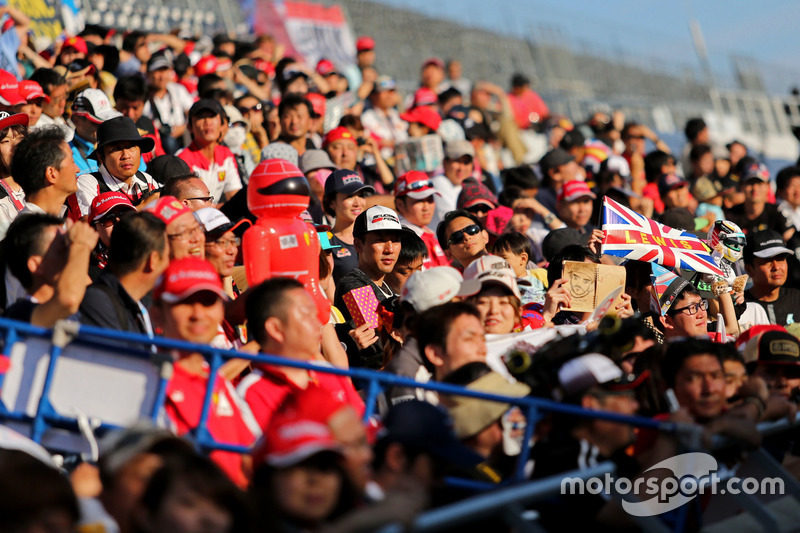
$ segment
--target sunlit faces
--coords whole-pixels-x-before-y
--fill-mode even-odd
[[[357,162],[357,145],[354,141],[347,139],[341,139],[330,143],[326,149],[334,164],[341,169],[354,170]]]
[[[590,221],[593,209],[593,203],[591,197],[586,196],[570,202],[562,202],[559,206],[559,216],[568,226],[576,229],[585,227]]]
[[[311,122],[308,106],[301,104],[293,108],[286,110],[280,118],[281,129],[283,137],[288,139],[293,140],[305,137],[309,130]]]
[[[485,230],[481,230],[474,235],[465,234],[464,239],[457,243],[452,243],[448,245],[447,250],[461,265],[465,267],[476,258],[483,254],[488,243],[488,234]],[[472,220],[465,217],[458,217],[449,222],[447,228],[446,235],[449,241],[453,233],[464,229],[476,223]]]
[[[61,117],[65,111],[68,89],[68,84],[52,87],[49,94],[50,102],[43,102],[42,108],[44,113],[45,114],[52,118]]]
[[[399,231],[391,231],[383,230],[369,232],[364,235],[364,240],[356,238],[354,244],[359,257],[359,265],[375,277],[383,276],[392,272],[394,268],[401,249],[400,235]]]
[[[474,169],[473,158],[469,155],[465,155],[457,159],[449,159],[445,158],[444,163],[444,175],[456,186],[461,185],[464,180],[471,176]]]
[[[75,163],[72,151],[65,141],[61,146],[64,156],[58,168],[54,170],[54,178],[53,185],[62,192],[68,195],[76,192],[78,188],[77,181],[79,168]]]
[[[20,133],[14,128],[10,127],[5,130],[6,134],[0,141],[0,158],[2,158],[3,165],[7,168],[10,168],[11,160],[14,150],[24,137],[24,135]]]
[[[127,181],[135,175],[141,162],[141,149],[136,143],[129,141],[120,141],[105,145],[102,149],[102,163],[111,175],[123,181]]]
[[[220,116],[212,111],[207,109],[203,109],[193,116],[191,122],[191,131],[195,143],[202,147],[218,142],[222,134],[222,121]]]
[[[328,517],[334,509],[338,500],[343,481],[340,474],[335,467],[338,457],[332,454],[322,454],[316,455],[297,465],[277,471],[273,480],[276,503],[281,512],[305,523],[317,523]]]
[[[397,263],[391,273],[387,274],[386,281],[395,293],[399,294],[412,273],[422,270],[423,260],[421,256],[410,263],[404,264]]]
[[[762,258],[754,257],[751,264],[745,264],[746,270],[753,280],[754,286],[761,290],[768,290],[781,287],[786,283],[788,272],[787,254],[781,254],[768,258]]]
[[[116,109],[125,116],[131,118],[135,123],[139,120],[143,114],[145,102],[140,100],[132,100],[120,99],[116,101]]]
[[[204,258],[204,253],[205,235],[202,227],[197,221],[192,213],[187,212],[179,216],[167,225],[167,234],[170,245],[170,259],[178,259],[189,256]]]
[[[501,286],[491,285],[481,290],[479,294],[471,298],[470,300],[480,312],[485,332],[492,334],[505,334],[513,332],[515,326],[519,318],[518,313],[518,299],[515,307],[516,297],[511,294]]]
[[[417,200],[407,196],[400,197],[395,199],[397,210],[400,215],[412,224],[421,227],[426,227],[431,221],[435,213],[435,195],[433,194],[425,198]]]
[[[217,334],[218,328],[224,317],[224,307],[222,299],[214,292],[204,290],[198,292],[175,304],[162,303],[162,309],[159,314],[166,337],[180,339],[199,344],[209,344]]]
[[[363,191],[351,195],[347,195],[343,193],[336,193],[336,197],[333,206],[337,221],[341,221],[348,226],[353,224],[358,215],[366,208],[366,200]]]
[[[711,419],[721,414],[726,403],[725,394],[725,379],[723,366],[715,355],[708,354],[701,354],[687,358],[676,374],[674,390],[679,403],[683,407],[687,408],[691,414],[701,419]]]
[[[218,274],[222,277],[226,277],[232,274],[239,248],[240,241],[231,230],[211,241],[206,236],[205,249],[205,257],[214,267]]]

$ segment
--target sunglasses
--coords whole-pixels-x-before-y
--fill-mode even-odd
[[[481,227],[476,224],[472,224],[460,230],[453,232],[449,237],[447,242],[448,246],[455,244],[459,244],[465,241],[467,235],[472,236],[477,235],[481,231]]]
[[[238,107],[237,109],[244,115],[245,115],[250,112],[256,111],[260,111],[264,108],[262,103],[259,103],[251,107]]]
[[[433,183],[429,180],[422,180],[406,184],[401,187],[401,192],[408,192],[415,191],[427,188],[433,188]]]

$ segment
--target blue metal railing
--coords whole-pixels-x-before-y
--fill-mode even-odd
[[[524,442],[530,443],[537,423],[545,413],[554,413],[612,421],[670,433],[685,432],[694,436],[700,431],[699,427],[602,411],[585,410],[579,407],[534,397],[511,397],[470,390],[464,387],[438,382],[420,382],[388,373],[355,368],[348,370],[271,355],[230,351],[168,338],[154,338],[131,333],[104,329],[63,321],[51,330],[0,317],[0,337],[4,342],[2,354],[9,357],[14,343],[30,339],[43,339],[49,341],[49,359],[36,411],[33,415],[8,409],[0,400],[0,420],[8,420],[30,424],[32,439],[40,443],[43,436],[50,428],[78,429],[77,419],[56,412],[49,399],[58,360],[67,346],[105,349],[116,354],[148,360],[157,365],[172,360],[150,350],[151,345],[162,351],[173,350],[203,354],[209,364],[209,375],[214,377],[227,359],[240,358],[259,364],[306,369],[348,377],[363,385],[367,392],[365,418],[374,414],[378,395],[385,388],[399,386],[419,388],[447,395],[459,395],[518,406],[525,413],[527,421]],[[480,512],[542,497],[552,493],[556,478],[525,483],[520,489],[514,491],[515,484],[524,479],[524,468],[528,461],[530,452],[529,446],[522,446],[515,474],[499,486],[512,486],[499,493],[498,485],[465,480],[447,480],[461,487],[479,491],[494,489],[493,493],[471,503],[470,508]],[[201,451],[222,450],[246,454],[248,447],[216,441],[206,429],[212,399],[214,380],[209,378],[198,425],[189,436]],[[447,509],[424,514],[414,525],[426,530],[434,530],[446,519],[463,515],[457,508],[449,505]],[[161,369],[158,380],[154,403],[147,414],[153,422],[157,421],[163,408],[169,376]],[[790,427],[790,422],[784,420],[761,424],[758,429],[765,434],[777,433]],[[100,431],[116,427],[111,424],[100,424]],[[588,479],[592,475],[590,470],[577,475]],[[0,373],[0,391],[5,377]]]

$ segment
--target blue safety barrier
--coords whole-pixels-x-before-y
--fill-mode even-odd
[[[0,400],[0,419],[29,425],[31,439],[40,443],[45,432],[54,428],[79,431],[78,418],[56,413],[49,398],[58,361],[67,346],[106,350],[116,355],[147,360],[158,366],[173,361],[163,352],[179,351],[203,354],[209,364],[209,376],[215,376],[225,361],[236,358],[248,360],[257,364],[299,368],[349,377],[366,391],[366,419],[375,413],[378,395],[387,387],[401,386],[425,389],[446,395],[459,395],[518,406],[527,417],[524,442],[531,442],[536,424],[545,414],[554,413],[612,421],[670,433],[682,432],[697,436],[700,430],[697,426],[587,409],[534,397],[512,397],[475,391],[459,386],[436,382],[425,383],[383,372],[355,368],[346,370],[318,364],[291,360],[280,356],[232,351],[161,337],[152,338],[142,335],[81,325],[75,322],[61,321],[52,330],[0,317],[0,338],[3,342],[2,356],[10,356],[13,344],[31,339],[42,339],[49,342],[49,359],[36,410],[34,415],[9,408]],[[477,491],[493,490],[491,494],[471,502],[468,507],[481,513],[552,494],[556,478],[519,484],[524,478],[524,468],[529,460],[530,448],[523,445],[514,476],[499,485],[466,480],[448,479],[453,484]],[[216,441],[205,428],[212,402],[213,380],[209,379],[202,408],[199,426],[188,436],[201,451],[223,450],[244,453],[250,451],[247,447]],[[445,509],[426,513],[415,524],[422,530],[434,530],[451,518],[463,515],[463,510],[456,504]],[[155,400],[147,416],[155,423],[162,413],[170,373],[162,371],[159,375]],[[765,434],[777,433],[791,427],[787,420],[762,424],[759,428]],[[102,423],[95,429],[100,432],[116,428],[113,424]],[[592,477],[593,469],[575,475]],[[795,484],[792,492],[800,495],[800,487]],[[0,391],[3,387],[4,375],[0,374]]]

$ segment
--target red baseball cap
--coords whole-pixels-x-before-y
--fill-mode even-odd
[[[325,116],[327,100],[323,95],[316,93],[307,93],[305,98],[311,102],[314,113],[319,117],[323,117]]]
[[[375,49],[375,42],[371,37],[367,36],[360,36],[356,42],[356,46],[357,52],[369,51]]]
[[[218,59],[212,55],[208,55],[203,57],[195,64],[194,68],[196,76],[199,77],[216,72],[218,68],[219,64]]]
[[[126,195],[116,191],[110,191],[97,195],[92,201],[89,214],[89,221],[93,223],[103,218],[113,210],[124,211],[128,210],[132,211],[136,211],[130,200]]]
[[[440,196],[440,194],[433,186],[431,179],[423,172],[415,170],[411,170],[400,176],[395,183],[394,197],[407,196],[417,200],[427,198],[434,194]]]
[[[156,201],[149,204],[146,209],[168,225],[178,217],[186,213],[192,213],[192,210],[173,196],[162,196]]]
[[[172,260],[156,286],[154,293],[154,299],[163,301],[172,304],[178,303],[201,291],[208,291],[212,292],[224,300],[229,299],[223,288],[222,282],[215,268],[208,261],[195,257],[184,257],[184,258]]]
[[[437,57],[430,57],[423,62],[422,68],[424,68],[430,65],[434,65],[438,67],[439,68],[443,69],[445,68],[445,64],[443,60]]]
[[[350,131],[346,127],[340,126],[333,129],[326,135],[323,144],[323,148],[334,142],[341,140],[348,140],[354,143],[357,143],[356,139]]]
[[[50,97],[45,94],[40,84],[32,80],[24,80],[19,83],[19,92],[22,98],[29,102],[39,98],[43,98],[45,102],[50,102]]]
[[[0,70],[0,101],[3,105],[12,106],[26,103],[26,101],[19,91],[19,82],[13,74],[4,70]]]
[[[404,113],[400,114],[400,118],[405,121],[411,123],[418,123],[428,127],[434,132],[437,131],[442,121],[441,116],[433,109],[424,105],[423,106],[414,107],[414,108]]]
[[[62,46],[62,50],[69,48],[73,48],[77,51],[84,54],[88,54],[88,47],[86,42],[83,38],[78,36],[74,36],[69,38],[65,40]]]
[[[331,391],[312,384],[306,390],[299,390],[287,398],[273,416],[261,441],[256,445],[253,457],[255,468],[265,462],[271,466],[283,468],[297,464],[321,452],[341,453],[341,445],[334,439],[328,424],[328,419],[335,413],[348,405]]]
[[[328,59],[323,58],[318,61],[316,68],[316,72],[323,77],[336,72],[334,64]]]
[[[417,90],[414,96],[413,107],[433,105],[438,102],[438,97],[435,92],[428,88],[423,87]]]
[[[558,194],[557,199],[558,202],[571,202],[584,197],[589,197],[596,200],[596,195],[591,190],[587,184],[583,181],[577,180],[573,180],[564,184]]]
[[[29,122],[29,118],[27,114],[21,113],[14,114],[10,114],[4,111],[0,111],[0,131],[7,128],[12,126],[17,125],[27,126]]]

